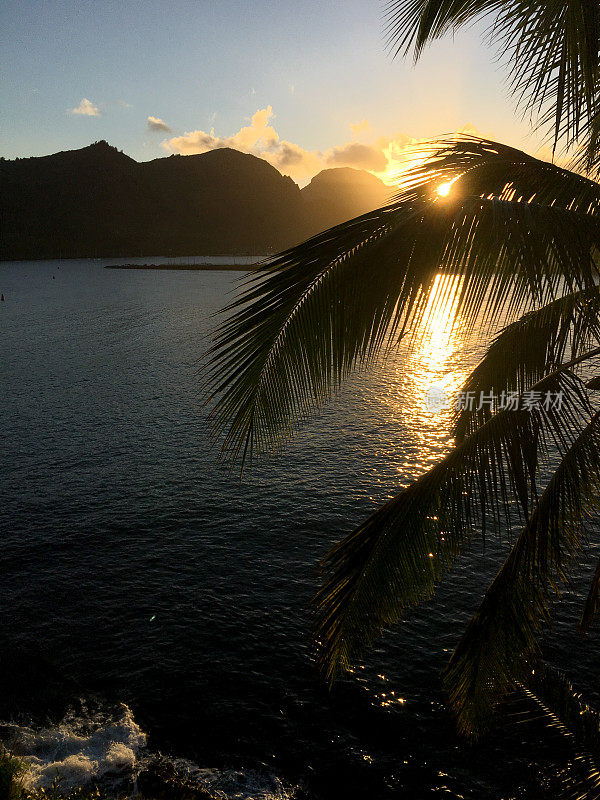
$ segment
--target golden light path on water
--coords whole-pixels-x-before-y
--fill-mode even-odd
[[[472,366],[463,350],[468,343],[460,316],[455,319],[459,299],[461,282],[459,277],[440,273],[435,278],[430,290],[419,330],[414,332],[411,342],[400,348],[389,373],[389,380],[382,398],[394,416],[403,418],[410,427],[412,436],[419,441],[419,461],[403,464],[414,475],[430,467],[451,444],[450,428],[454,399]]]
[[[465,371],[457,370],[453,357],[462,343],[460,321],[455,319],[461,281],[458,276],[438,274],[434,280],[423,316],[424,323],[418,337],[417,347],[409,354],[409,365],[414,371],[415,388],[422,401],[431,409],[433,397],[432,387],[440,387],[449,395],[458,390],[465,376]]]
[[[458,276],[439,273],[432,283],[422,316],[420,328],[400,347],[397,355],[387,369],[384,383],[379,385],[379,399],[383,400],[391,417],[405,425],[409,432],[409,440],[415,443],[414,447],[407,447],[405,442],[395,441],[391,446],[395,453],[406,449],[406,455],[396,461],[400,482],[388,496],[393,497],[400,486],[405,485],[440,461],[452,446],[451,423],[455,396],[474,365],[480,338],[466,333],[465,324],[457,312],[462,279]],[[365,665],[358,665],[350,671],[370,697],[373,704],[382,708],[398,710],[410,702],[402,688],[390,684],[386,674],[379,674],[376,688],[363,672]],[[365,753],[363,757],[368,761],[369,755]]]

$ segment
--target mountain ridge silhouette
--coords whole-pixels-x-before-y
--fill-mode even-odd
[[[198,155],[174,155],[140,163],[102,140],[82,148],[39,157],[0,160],[0,260],[47,258],[176,255],[264,254],[285,249],[328,227],[384,204],[393,191],[370,173],[345,167],[321,171],[304,189],[261,158],[226,147]]]

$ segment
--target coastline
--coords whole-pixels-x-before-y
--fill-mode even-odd
[[[105,269],[140,270],[182,270],[191,271],[214,270],[227,271],[225,270],[238,271],[248,271],[256,264],[140,264],[123,264],[121,265],[105,265]]]
[[[60,721],[36,723],[31,719],[22,719],[18,722],[3,723],[4,741],[0,740],[0,798],[14,800],[135,800],[290,800],[308,797],[297,783],[286,783],[264,765],[218,766],[202,765],[185,757],[152,749],[148,746],[148,734],[140,727],[128,705],[83,698],[68,705]]]

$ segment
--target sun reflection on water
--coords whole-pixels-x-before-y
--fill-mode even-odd
[[[439,273],[434,280],[422,318],[422,329],[416,335],[416,346],[410,353],[407,366],[414,372],[415,392],[425,407],[427,390],[433,386],[440,386],[449,395],[458,389],[465,376],[464,372],[456,369],[453,357],[462,343],[460,320],[455,319],[459,299],[461,282],[461,277]]]
[[[457,312],[462,278],[457,276],[439,273],[432,283],[422,315],[419,329],[412,332],[411,342],[400,349],[383,399],[394,416],[405,420],[410,426],[411,432],[418,440],[418,461],[410,464],[411,470],[421,471],[437,460],[441,452],[446,450],[450,442],[450,422],[452,414],[452,402],[455,392],[459,390],[468,372],[462,350],[465,344],[464,326]]]

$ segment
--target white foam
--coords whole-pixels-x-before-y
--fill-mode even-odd
[[[180,774],[209,788],[218,796],[228,800],[293,800],[296,793],[296,788],[285,787],[281,780],[275,775],[255,770],[238,771],[201,768],[186,759],[173,759],[172,763]]]
[[[7,743],[10,751],[28,763],[28,770],[23,780],[23,787],[30,790],[49,787],[58,779],[60,789],[64,791],[80,787],[92,781],[111,785],[121,790],[128,784],[133,788],[135,778],[145,763],[152,761],[155,756],[146,749],[147,736],[134,719],[132,712],[125,704],[111,711],[103,710],[71,712],[57,726],[36,728],[16,724],[2,725],[3,730],[11,731]],[[175,758],[172,762],[180,776],[209,787],[222,800],[292,800],[296,792],[291,788],[286,788],[278,777],[265,772],[252,770],[243,771],[207,769],[185,759]]]
[[[97,781],[105,778],[124,779],[134,775],[139,752],[146,746],[146,735],[135,721],[131,711],[127,706],[121,705],[116,713],[97,712],[91,716],[70,714],[61,723],[54,727],[34,729],[30,727],[11,725],[12,735],[8,744],[12,752],[27,762],[29,769],[24,778],[24,786],[28,789],[49,787],[58,777],[61,789],[75,788],[93,780]]]
[[[242,772],[230,770],[217,773],[215,770],[212,788],[225,796],[229,800],[292,800],[295,794],[295,790],[285,787],[278,777],[251,770]],[[211,785],[211,781],[206,781],[207,785]]]

